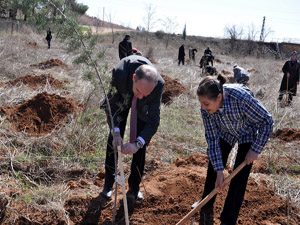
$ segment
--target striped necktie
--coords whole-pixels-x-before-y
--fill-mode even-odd
[[[137,102],[137,98],[134,96],[132,100],[131,109],[130,126],[130,143],[132,143],[136,140],[137,132],[137,105],[136,107]]]

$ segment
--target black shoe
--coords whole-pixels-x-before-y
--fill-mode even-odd
[[[108,200],[111,200],[112,198],[112,188],[104,187],[103,191],[101,193],[102,196]]]
[[[135,207],[136,201],[136,197],[134,193],[135,192],[133,192],[129,190],[126,194],[126,195],[128,210],[129,215],[132,215],[133,212]]]
[[[213,207],[205,207],[201,209],[200,214],[200,218],[199,225],[214,225],[214,218]]]
[[[139,190],[136,196],[136,200],[139,201],[143,201],[144,199],[143,193]]]

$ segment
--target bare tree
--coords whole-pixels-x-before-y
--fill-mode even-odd
[[[265,42],[265,41],[267,38],[268,37],[273,33],[274,33],[274,32],[271,27],[267,27],[269,26],[265,27],[265,29],[261,37],[262,38],[261,41],[264,42]]]
[[[150,30],[152,30],[157,22],[157,19],[155,18],[156,14],[156,7],[152,7],[154,6],[151,4],[146,4],[145,7],[146,12],[146,16],[144,17],[143,18],[144,23],[146,30],[146,44],[148,44],[148,38]]]
[[[246,37],[248,41],[255,41],[258,34],[258,31],[253,23],[247,27],[248,29],[247,37]]]
[[[108,22],[110,23],[112,34],[112,43],[113,45],[115,40],[114,31],[114,27],[112,15],[111,10],[107,16],[108,18]]]
[[[177,28],[178,24],[176,20],[176,18],[171,19],[173,18],[166,17],[163,21],[162,19],[162,24],[164,28],[166,33],[167,33],[166,45],[166,49],[167,49],[171,35],[174,33],[176,28]]]
[[[230,25],[232,26],[227,25],[224,30],[225,32],[225,37],[228,37],[230,40],[230,52],[232,52],[236,45],[237,40],[241,39],[243,35],[244,32],[242,27],[238,27],[237,25]]]
[[[227,25],[225,28],[225,37],[227,37],[232,40],[237,40],[242,38],[244,32],[242,27],[238,27],[237,25],[233,25],[229,26]]]
[[[256,28],[254,24],[253,23],[247,27],[248,31],[245,37],[246,41],[246,48],[245,46],[246,52],[249,56],[250,55],[254,52],[256,45],[257,45],[255,41],[259,32]]]

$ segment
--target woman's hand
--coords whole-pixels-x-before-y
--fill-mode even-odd
[[[219,187],[221,191],[222,191],[225,186],[224,179],[224,177],[223,170],[219,171],[217,171],[217,176],[215,184],[216,189],[218,187]]]
[[[253,163],[253,161],[258,159],[258,156],[259,154],[255,152],[250,149],[247,154],[245,158],[245,160],[247,164],[248,165],[252,163]]]

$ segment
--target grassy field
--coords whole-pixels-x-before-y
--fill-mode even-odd
[[[19,105],[32,98],[39,93],[46,92],[73,99],[83,108],[79,112],[69,115],[69,119],[61,126],[46,135],[31,135],[25,132],[17,132],[10,122],[6,118],[4,114],[0,113],[0,198],[8,201],[4,223],[8,224],[20,217],[17,207],[34,207],[44,201],[49,209],[58,209],[68,222],[68,213],[65,212],[64,203],[73,193],[70,189],[70,181],[83,179],[92,180],[104,167],[105,151],[108,129],[104,112],[99,109],[103,96],[96,77],[88,78],[84,75],[87,70],[86,66],[71,64],[79,52],[67,53],[65,44],[60,43],[54,31],[51,49],[47,49],[47,44],[43,34],[37,34],[29,28],[12,34],[7,30],[0,31],[0,82],[6,82],[28,74],[37,75],[50,73],[57,79],[65,82],[66,89],[55,89],[48,85],[42,86],[34,90],[22,83],[11,87],[0,85],[0,107],[6,107]],[[179,36],[173,35],[166,50],[164,38],[150,34],[151,40],[146,46],[144,33],[131,32],[131,39],[134,47],[138,48],[144,55],[151,58],[160,73],[177,80],[188,90],[181,95],[173,99],[173,104],[161,106],[161,123],[159,129],[152,142],[154,146],[159,146],[156,150],[148,151],[147,162],[155,159],[164,164],[171,164],[179,157],[187,156],[193,153],[206,154],[206,144],[200,110],[200,106],[195,92],[202,77],[198,63],[205,47],[209,45],[218,61],[215,66],[219,72],[228,71],[232,74],[233,65],[237,64],[250,71],[250,87],[254,94],[262,92],[264,96],[260,100],[273,116],[274,120],[274,131],[281,128],[292,128],[299,129],[300,125],[300,102],[299,97],[295,97],[292,106],[281,109],[277,104],[278,91],[282,76],[281,69],[285,60],[276,60],[270,57],[243,56],[237,53],[224,54],[229,51],[222,40],[203,38],[189,37],[184,42]],[[299,142],[284,142],[272,137],[260,157],[262,161],[267,163],[268,171],[268,183],[278,195],[285,199],[289,196],[291,203],[300,207],[300,157]],[[108,34],[99,37],[96,48],[98,52],[105,51],[105,57],[99,62],[99,67],[107,87],[109,82],[112,67],[118,62],[117,42],[111,44],[112,37]],[[185,42],[187,56],[189,47],[197,47],[196,65],[191,65],[188,61],[186,66],[177,66],[178,47]],[[58,67],[54,67],[50,70],[44,70],[29,66],[52,59],[59,59],[69,66],[68,70]],[[91,189],[82,189],[82,194],[87,195],[99,193],[101,187]],[[116,33],[115,39],[119,41],[123,39],[124,33]],[[28,45],[29,42],[37,42],[37,48]],[[129,161],[131,157],[125,157],[125,162]]]

